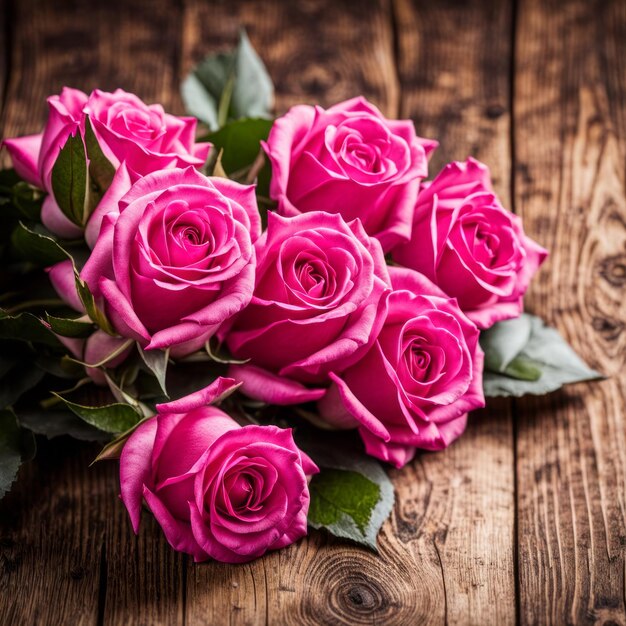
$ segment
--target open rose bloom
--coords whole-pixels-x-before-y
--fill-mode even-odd
[[[41,218],[44,225],[62,238],[74,238],[80,236],[81,228],[69,220],[62,212],[55,199],[52,187],[52,170],[61,149],[71,135],[86,133],[87,118],[100,147],[115,168],[123,161],[132,175],[144,175],[163,168],[191,166],[198,168],[205,164],[211,144],[195,142],[197,119],[187,117],[178,117],[165,113],[161,105],[146,105],[136,96],[119,89],[112,93],[95,90],[88,96],[81,91],[65,87],[61,93],[48,98],[49,115],[43,133],[7,140],[2,143],[7,147],[17,173],[25,180],[50,194],[44,200]]]
[[[547,256],[547,251],[525,235],[520,218],[502,207],[492,188],[488,167],[472,158],[463,163],[457,162],[447,165],[433,181],[423,186],[417,198],[411,240],[395,248],[392,254],[394,261],[423,273],[451,296],[456,297],[463,311],[481,328],[488,328],[497,321],[518,317],[523,309],[523,298],[531,279]]]
[[[323,211],[341,214],[347,222],[358,217],[367,233],[377,238],[385,251],[410,237],[415,197],[421,180],[427,176],[427,158],[438,142],[418,137],[410,120],[387,120],[377,108],[363,98],[359,97],[336,105],[328,109],[303,105],[295,106],[284,116],[276,120],[265,147],[272,163],[271,196],[277,200],[279,213],[288,217],[312,211]]]
[[[234,420],[210,403],[236,381],[219,378],[213,385],[180,400],[158,406],[158,414],[138,427],[125,445],[120,462],[120,475],[122,498],[129,512],[135,532],[139,526],[142,499],[146,501],[173,548],[192,555],[197,562],[211,558],[230,563],[241,563],[257,558],[267,551],[283,547],[306,535],[309,500],[307,477],[319,471],[316,465],[296,447],[290,431],[271,426],[239,426]]]
[[[291,430],[277,427],[278,406],[306,404],[305,410],[291,410],[325,429],[331,443],[334,429],[351,429],[367,455],[401,468],[420,450],[441,451],[464,433],[470,412],[485,405],[480,330],[522,314],[524,293],[548,253],[524,233],[520,218],[505,209],[493,191],[487,167],[474,159],[449,164],[428,183],[428,159],[438,142],[420,138],[410,120],[390,120],[361,96],[331,107],[295,106],[277,120],[259,150],[271,163],[270,197],[275,203],[263,228],[254,180],[255,163],[238,171],[238,182],[225,177],[215,148],[207,165],[210,144],[196,141],[196,119],[174,116],[126,91],[85,93],[68,88],[48,99],[49,115],[43,133],[4,141],[19,177],[44,192],[40,222],[29,225],[65,246],[71,258],[55,253],[46,274],[62,300],[76,315],[60,321],[43,314],[42,321],[60,342],[59,351],[81,364],[82,383],[93,381],[136,410],[135,427],[119,438],[121,497],[137,532],[143,503],[148,506],[173,548],[203,560],[243,563],[306,536],[310,500],[309,481],[320,470],[295,444]],[[77,170],[58,160],[80,142],[85,156],[79,190],[72,188]],[[88,197],[93,182],[94,197],[68,209],[62,198]],[[102,185],[91,176],[91,162],[106,170]]]

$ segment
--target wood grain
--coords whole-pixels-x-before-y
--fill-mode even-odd
[[[396,535],[411,547],[420,571],[419,579],[429,581],[424,590],[417,588],[416,601],[425,604],[423,619],[433,623],[506,624],[515,623],[514,508],[514,475],[513,438],[510,402],[489,402],[489,410],[471,414],[466,434],[442,454],[423,454],[412,466],[394,474],[394,481],[400,497],[393,518]],[[433,3],[396,0],[395,19],[398,30],[398,69],[401,97],[401,115],[414,119],[419,134],[441,140],[430,165],[433,176],[444,163],[473,155],[490,165],[495,187],[506,206],[510,196],[510,123],[511,9],[503,2]]]
[[[183,556],[173,553],[152,520],[147,517],[139,540],[133,536],[125,510],[117,496],[119,489],[116,464],[88,468],[97,448],[78,454],[61,447],[56,453],[49,448],[37,465],[25,472],[16,500],[3,503],[3,512],[18,512],[13,524],[5,529],[4,568],[0,573],[0,606],[0,624],[7,614],[15,624],[175,623],[183,620]],[[68,85],[89,91],[97,86],[110,91],[120,86],[133,91],[149,102],[160,101],[167,107],[176,103],[179,76],[176,63],[181,31],[179,3],[162,0],[148,4],[138,1],[68,2],[60,12],[55,2],[22,1],[11,4],[11,67],[3,129],[6,136],[37,132],[46,118],[46,97]],[[68,461],[61,461],[64,454],[70,454]]]
[[[111,483],[100,473],[92,473],[88,466],[93,449],[78,450],[78,446],[65,443],[51,448],[45,444],[37,462],[21,469],[19,484],[0,504],[0,624],[96,624],[98,617],[102,571],[100,565],[104,535],[102,508],[111,497]]]
[[[552,250],[552,257],[534,285],[528,307],[555,324],[590,364],[611,377],[605,382],[574,386],[546,398],[524,399],[517,404],[517,453],[520,591],[521,623],[625,624],[626,510],[626,380],[623,373],[626,356],[625,304],[626,268],[626,204],[625,200],[626,114],[626,5],[622,2],[604,2],[531,0],[520,5],[517,26],[514,138],[516,159],[515,202],[528,232]]]
[[[120,500],[116,464],[87,467],[96,449],[63,441],[43,443],[41,458],[23,469],[16,489],[0,505],[0,624],[513,624],[626,624],[626,381],[623,374],[626,357],[626,5],[618,0],[525,0],[517,3],[489,1],[362,0],[237,1],[167,0],[64,0],[14,0],[0,3],[0,49],[10,52],[0,62],[0,98],[4,136],[38,131],[46,116],[45,97],[67,84],[84,89],[122,87],[181,114],[179,79],[208,52],[231,46],[243,24],[274,79],[278,113],[299,102],[330,104],[362,93],[390,116],[412,117],[420,134],[442,142],[430,165],[433,173],[446,161],[473,155],[490,164],[500,198],[524,217],[527,232],[553,252],[530,292],[527,305],[556,325],[588,361],[610,377],[606,382],[575,386],[547,398],[496,402],[472,416],[466,435],[442,454],[421,454],[407,469],[390,472],[398,493],[395,508],[379,539],[379,556],[315,531],[294,546],[245,565],[195,564],[170,550],[155,522],[145,514],[139,537],[134,536]]]
[[[254,46],[266,64],[275,85],[277,113],[283,113],[292,105],[304,103],[326,106],[363,94],[389,115],[395,115],[398,107],[398,89],[393,52],[393,33],[389,0],[301,0],[294,2],[255,0],[209,3],[198,0],[184,0],[185,14],[182,59],[185,72],[211,51],[231,47],[236,43],[239,27],[245,27]]]

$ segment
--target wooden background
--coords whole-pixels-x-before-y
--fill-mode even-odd
[[[170,550],[149,515],[136,539],[119,499],[115,464],[87,468],[95,450],[66,441],[44,443],[41,459],[22,470],[17,486],[0,508],[0,624],[476,624],[626,624],[626,199],[626,3],[622,0],[521,0],[517,2],[429,0],[249,0],[217,2],[194,0],[5,0],[0,2],[0,91],[2,134],[7,136],[38,131],[45,118],[45,98],[66,84],[84,89],[123,87],[182,114],[179,83],[191,66],[209,52],[234,43],[239,25],[244,24],[276,83],[278,113],[299,102],[329,104],[363,93],[390,116],[412,117],[420,134],[441,140],[431,167],[472,154],[490,165],[504,203],[523,216],[527,232],[553,252],[527,297],[528,308],[557,326],[590,365],[609,376],[605,382],[573,386],[548,397],[490,403],[490,409],[472,415],[466,435],[443,453],[421,455],[403,471],[391,471],[398,496],[393,514],[382,530],[379,556],[317,532],[293,546],[244,566],[198,565]]]

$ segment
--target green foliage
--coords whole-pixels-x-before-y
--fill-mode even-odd
[[[103,406],[86,406],[75,403],[67,399],[56,393],[52,394],[60,399],[70,410],[87,423],[102,431],[115,434],[123,432],[129,429],[138,423],[141,417],[129,404],[116,403]]]
[[[33,458],[36,450],[34,438],[31,433],[20,428],[13,412],[9,410],[0,410],[0,500],[10,489],[22,462]]]
[[[392,509],[394,500],[393,486],[380,464],[355,447],[350,434],[335,432],[322,432],[306,428],[298,442],[321,468],[320,474],[313,477],[310,486],[311,501],[307,523],[314,528],[325,528],[335,536],[349,539],[373,549],[377,549],[376,538],[380,528]]]
[[[246,33],[242,30],[237,48],[232,51],[209,56],[196,66],[183,83],[181,89],[182,97],[188,112],[198,118],[213,130],[221,127],[229,120],[244,117],[268,117],[273,104],[273,86],[264,64],[251,45]]]
[[[481,333],[480,343],[485,353],[485,369],[483,377],[485,396],[521,396],[527,394],[541,395],[556,390],[565,384],[602,378],[602,375],[588,367],[565,341],[556,329],[546,326],[540,318],[527,314],[523,314],[520,318],[497,323],[491,328]]]

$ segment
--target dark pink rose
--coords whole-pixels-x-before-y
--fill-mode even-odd
[[[291,108],[287,114],[275,121],[267,143],[264,147],[272,162],[271,196],[279,203],[278,212],[286,217],[313,211],[323,211],[341,214],[347,222],[359,217],[366,232],[380,241],[385,252],[398,242],[409,240],[415,200],[421,179],[427,175],[427,156],[437,147],[437,142],[417,137],[411,120],[387,120],[378,109],[360,96],[325,109],[300,104]]]
[[[174,549],[192,555],[197,562],[210,558],[229,563],[247,562],[271,550],[282,548],[306,535],[309,495],[307,478],[319,471],[315,464],[295,446],[291,432],[274,426],[240,426],[220,409],[208,405],[235,383],[232,379],[219,379],[207,388],[177,401],[157,406],[158,414],[138,427],[124,447],[120,462],[120,479],[122,499],[129,513],[134,531],[138,532],[142,500],[146,502]]]
[[[387,270],[380,243],[367,236],[358,220],[346,223],[340,215],[320,212],[313,212],[286,219],[270,212],[267,230],[256,244],[257,256],[256,282],[252,302],[236,319],[225,340],[234,357],[251,359],[251,364],[233,367],[230,374],[244,383],[242,389],[248,395],[276,404],[292,404],[317,399],[324,393],[322,389],[306,389],[299,383],[325,383],[330,371],[341,371],[357,360],[374,340],[382,322],[381,296],[390,288]]]
[[[60,151],[70,136],[79,132],[84,133],[84,114],[83,109],[87,101],[87,95],[79,90],[64,87],[60,94],[51,96],[47,99],[49,112],[46,126],[41,134],[4,140],[3,145],[7,147],[17,174],[31,184],[44,190],[48,193],[43,202],[41,217],[43,223],[54,233],[66,238],[75,238],[81,235],[82,230],[63,214],[56,201],[52,192],[51,176],[52,170]]]
[[[42,207],[41,220],[49,230],[64,238],[81,237],[82,229],[67,218],[62,212],[54,198],[51,181],[52,170],[60,152],[70,135],[85,134],[86,116],[90,118],[93,129],[102,150],[116,168],[123,161],[134,178],[160,169],[191,166],[200,168],[206,160],[211,144],[194,142],[197,119],[170,115],[164,112],[160,105],[146,105],[136,96],[119,89],[112,93],[95,90],[89,97],[81,91],[65,87],[60,94],[48,97],[49,116],[42,134],[6,140],[2,143],[7,147],[17,173],[28,182],[48,192]]]
[[[547,251],[525,235],[520,218],[504,209],[493,192],[488,167],[471,158],[464,162],[455,162],[446,166],[432,182],[424,185],[418,197],[411,241],[392,250],[393,259],[399,263],[422,272],[452,297],[456,297],[461,308],[480,328],[487,328],[498,321],[519,316],[523,309],[523,297],[531,279],[547,255]]]
[[[123,160],[130,171],[140,175],[145,175],[156,170],[174,167],[181,168],[188,166],[199,168],[205,163],[210,147],[209,143],[195,143],[195,136],[197,121],[195,117],[180,117],[167,114],[159,104],[147,105],[135,95],[119,89],[110,94],[97,89],[91,93],[83,111],[90,117],[95,133],[105,153],[117,166]]]
[[[172,347],[174,355],[180,355],[197,349],[214,334],[222,323],[246,306],[252,296],[255,262],[253,243],[260,233],[260,220],[253,187],[246,187],[224,178],[207,178],[192,167],[159,171],[139,179],[113,207],[104,207],[102,223],[95,247],[81,273],[81,277],[104,308],[116,331],[122,336],[135,339],[147,349]]]
[[[460,311],[455,300],[450,298],[420,273],[404,268],[390,267],[393,290],[388,296],[385,322],[375,343],[363,358],[340,375],[330,373],[334,384],[319,404],[321,416],[331,423],[344,428],[358,426],[368,454],[401,467],[413,457],[416,449],[439,450],[445,448],[465,430],[468,411],[484,406],[482,383],[483,353],[478,344],[479,329]]]

